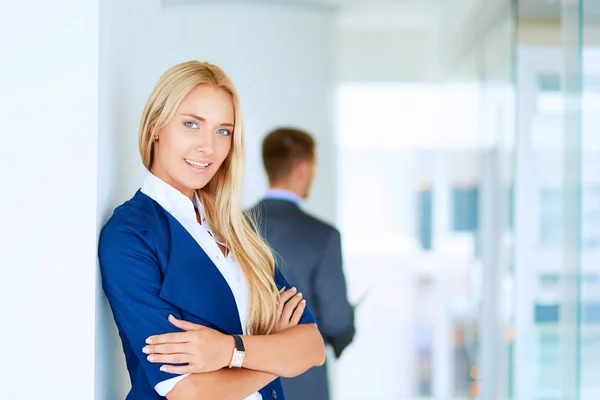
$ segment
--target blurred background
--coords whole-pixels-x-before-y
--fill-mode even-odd
[[[350,300],[358,303],[356,340],[330,368],[333,400],[410,399],[498,399],[537,400],[600,399],[600,42],[600,0],[206,0],[27,0],[0,4],[0,175],[1,179],[0,334],[6,346],[0,377],[9,399],[124,399],[129,384],[112,318],[100,286],[96,260],[96,236],[115,206],[131,197],[145,174],[137,148],[137,129],[143,106],[158,76],[171,65],[190,59],[207,60],[222,67],[236,83],[244,109],[247,151],[244,204],[249,207],[264,195],[267,185],[260,159],[260,141],[267,131],[280,125],[300,126],[316,136],[319,162],[316,183],[304,208],[341,229]]]

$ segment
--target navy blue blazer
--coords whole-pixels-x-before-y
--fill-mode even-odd
[[[146,338],[152,335],[178,331],[167,319],[169,314],[181,319],[206,326],[226,334],[242,334],[243,331],[234,297],[226,281],[209,257],[180,223],[154,200],[138,190],[132,199],[117,208],[102,230],[99,242],[99,257],[104,291],[109,301],[120,336],[132,385],[126,400],[164,399],[153,388],[160,382],[176,376],[159,370],[161,364],[150,363],[142,351]],[[277,379],[259,391],[264,399],[284,399],[281,382]],[[278,288],[291,286],[277,267],[274,278]],[[307,306],[299,323],[316,323],[315,318]]]

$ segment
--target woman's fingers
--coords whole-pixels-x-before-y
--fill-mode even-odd
[[[151,336],[145,340],[147,344],[176,343],[182,343],[189,342],[193,336],[193,332],[201,330],[206,328],[205,326],[182,320],[177,319],[173,315],[169,315],[168,318],[169,322],[173,324],[176,327],[183,330],[185,332],[177,332],[158,335]]]
[[[168,319],[170,323],[177,327],[177,328],[181,329],[185,331],[196,330],[202,329],[204,327],[201,325],[189,322],[184,320],[180,320],[176,318],[172,315],[169,315]]]
[[[279,317],[273,332],[276,333],[286,329],[291,326],[297,325],[305,309],[305,302],[301,303],[302,299],[302,294],[297,292],[296,288],[294,287],[287,290],[281,289],[279,301],[278,314]]]
[[[167,354],[184,353],[188,353],[189,347],[189,343],[166,343],[168,344],[147,345],[141,350],[146,354]]]
[[[151,336],[146,339],[146,343],[149,344],[178,343],[188,343],[193,336],[192,332],[176,332],[174,333],[170,333]]]
[[[189,374],[194,372],[194,370],[192,366],[178,366],[168,365],[164,365],[160,367],[161,371],[173,374],[180,375]]]
[[[284,291],[285,287],[280,290],[279,303],[278,311],[277,315],[281,318],[286,302],[295,295],[297,291],[295,287],[285,290]]]
[[[151,363],[174,364],[184,364],[192,362],[192,356],[189,354],[150,354],[147,358]]]
[[[289,322],[294,312],[294,311],[302,299],[302,295],[303,294],[299,293],[294,296],[286,303],[283,311],[282,318],[285,323]]]
[[[283,305],[295,295],[297,291],[295,287],[292,288],[287,290],[285,290],[280,296],[280,306]]]
[[[294,326],[298,325],[306,306],[306,300],[304,299],[300,301],[300,302],[294,311],[290,320],[290,325]]]

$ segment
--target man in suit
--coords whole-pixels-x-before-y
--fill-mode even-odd
[[[316,168],[315,141],[308,133],[292,128],[279,128],[269,133],[264,139],[262,145],[263,163],[268,177],[270,189],[266,197],[252,209],[260,230],[275,253],[277,262],[292,285],[296,287],[310,305],[326,343],[332,346],[337,358],[351,342],[354,336],[354,311],[347,299],[346,281],[343,273],[340,234],[336,228],[306,213],[299,207],[299,203],[308,196]],[[281,379],[287,400],[329,400],[329,394],[326,369],[326,365],[309,370],[297,378]]]

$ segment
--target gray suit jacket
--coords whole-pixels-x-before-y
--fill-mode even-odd
[[[314,313],[325,342],[332,346],[337,358],[351,342],[355,333],[354,322],[354,311],[347,299],[347,292],[345,278],[343,274],[340,234],[337,229],[311,216],[303,211],[295,203],[285,200],[267,199],[260,202],[251,210],[262,234],[274,251],[277,264],[291,283],[301,292]],[[286,400],[329,400],[326,366],[313,368],[297,378],[282,379]]]

